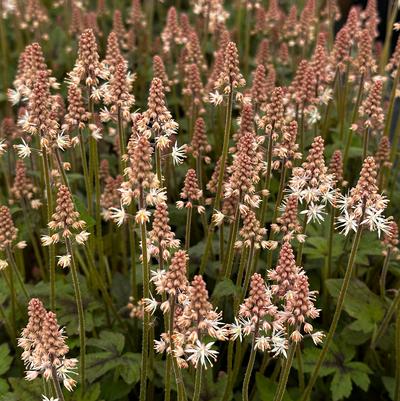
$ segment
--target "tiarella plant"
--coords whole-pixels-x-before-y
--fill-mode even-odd
[[[399,116],[400,52],[398,2],[370,0],[347,9],[337,1],[235,0],[123,1],[1,0],[0,13],[0,401],[38,400],[45,401],[188,401],[284,401],[384,399],[400,401],[399,186]]]

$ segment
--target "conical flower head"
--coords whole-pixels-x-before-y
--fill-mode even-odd
[[[229,42],[225,49],[224,66],[223,70],[220,74],[215,86],[216,89],[223,87],[224,92],[227,93],[234,89],[237,89],[244,86],[246,82],[241,73],[239,67],[239,60],[238,51],[235,42]]]
[[[158,292],[166,291],[167,293],[172,295],[176,295],[187,290],[188,285],[187,274],[187,266],[188,256],[186,252],[182,250],[177,250],[172,258],[170,266],[164,278],[163,283],[164,290]]]
[[[17,229],[15,228],[9,208],[3,205],[4,206],[0,206],[0,250],[3,251],[8,248],[12,246],[12,243],[16,240],[17,236]]]
[[[81,230],[87,225],[83,220],[80,220],[80,214],[76,210],[73,202],[71,193],[68,187],[64,185],[60,185],[57,192],[56,207],[55,211],[52,216],[52,220],[47,224],[52,230],[61,232],[63,237],[70,237],[73,231]]]
[[[271,288],[273,293],[280,297],[280,298],[284,298],[288,292],[293,290],[296,282],[297,276],[300,270],[296,265],[296,263],[292,247],[288,241],[285,241],[282,246],[279,255],[277,264],[274,270],[269,270],[268,275],[269,279],[277,282]]]

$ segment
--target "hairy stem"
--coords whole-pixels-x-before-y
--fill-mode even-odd
[[[82,298],[75,259],[72,247],[71,239],[67,238],[65,240],[67,251],[71,257],[71,273],[72,279],[75,295],[75,299],[78,312],[79,331],[80,349],[80,367],[81,389],[81,394],[84,394],[85,390],[85,365],[86,343],[85,325],[84,310]]]
[[[329,331],[324,342],[324,344],[318,359],[315,365],[307,386],[301,397],[300,401],[307,401],[309,398],[314,385],[318,377],[320,369],[326,357],[337,327],[343,307],[345,298],[353,273],[353,269],[355,264],[355,260],[361,237],[362,232],[362,228],[359,227],[354,238],[351,251],[342,285],[336,305],[336,307]],[[359,221],[363,220],[364,213],[363,213]]]

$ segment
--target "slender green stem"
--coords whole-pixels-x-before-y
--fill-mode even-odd
[[[27,209],[26,203],[24,199],[21,199],[21,206],[23,210],[24,220],[25,218],[26,223],[29,228],[28,230],[35,257],[39,266],[41,276],[45,281],[47,277],[47,275],[45,269],[45,267],[40,249],[35,235],[35,231],[33,226],[32,226],[28,210]]]
[[[165,394],[164,401],[170,401],[171,397],[171,373],[172,363],[172,359],[171,355],[167,354],[166,362],[165,381]]]
[[[6,251],[8,262],[10,263],[11,267],[14,272],[16,276],[20,286],[26,298],[29,299],[29,294],[27,290],[20,272],[10,248],[7,248]]]
[[[132,297],[136,300],[137,298],[137,294],[136,271],[136,235],[133,222],[130,220],[128,225],[129,233],[130,252],[131,262],[131,293]],[[132,208],[132,216],[133,214],[134,216],[135,212]]]
[[[203,372],[201,363],[196,369],[195,384],[193,397],[192,401],[199,401],[200,399],[201,390],[202,380],[202,374]]]
[[[245,29],[244,50],[244,72],[246,77],[248,74],[249,63],[250,55],[249,56],[250,50],[250,30],[251,16],[251,12],[250,8],[246,7]]]
[[[388,268],[391,255],[391,253],[390,249],[387,249],[387,251],[382,268],[382,270],[379,282],[380,286],[380,291],[381,297],[385,298],[386,280],[386,279]]]
[[[222,195],[223,180],[225,175],[225,168],[228,154],[232,119],[233,97],[233,88],[231,83],[226,110],[225,120],[224,137],[222,153],[220,160],[220,169],[218,179],[217,190],[214,202],[214,209],[220,210],[220,202]],[[201,261],[200,270],[200,274],[204,273],[208,260],[212,244],[212,240],[214,233],[214,225],[209,223],[208,229],[206,245],[203,256]]]
[[[245,268],[246,274],[245,273],[245,278],[242,290],[240,297],[240,301],[239,303],[240,305],[243,301],[245,296],[248,290],[251,277],[252,276],[255,269],[256,265],[253,261],[255,259],[254,256],[255,249],[254,245],[254,241],[252,241],[250,248],[249,255],[247,259],[247,263]]]
[[[363,153],[362,160],[365,160],[366,156],[367,158],[368,152],[369,136],[370,128],[368,127],[366,127],[364,131],[363,140]]]
[[[59,173],[60,173],[61,177],[62,184],[66,186],[71,190],[69,187],[68,181],[61,157],[60,153],[58,149],[57,148],[54,152]]]
[[[225,225],[223,221],[222,224],[218,227],[219,237],[219,243],[220,247],[219,254],[219,259],[221,263],[221,265],[224,259],[224,253],[225,255],[224,248],[225,243],[224,236],[224,231]]]
[[[350,127],[348,134],[347,141],[345,147],[343,158],[343,165],[346,166],[349,153],[349,151],[352,141],[353,131],[351,126],[356,122],[358,116],[359,108],[361,102],[364,85],[364,74],[362,74],[360,78],[359,88],[358,91],[357,98],[353,111]]]
[[[237,204],[233,223],[231,226],[231,235],[230,235],[226,253],[227,256],[226,263],[223,269],[224,273],[224,277],[229,278],[231,274],[233,262],[235,254],[234,246],[239,228],[240,220],[240,214],[239,203]]]
[[[120,173],[123,174],[124,168],[126,163],[123,159],[122,156],[125,154],[126,150],[126,141],[124,129],[122,116],[121,109],[122,108],[118,107],[117,114],[117,128],[119,141],[120,161]]]
[[[390,130],[392,123],[392,119],[394,108],[395,101],[396,97],[397,87],[399,82],[400,76],[400,69],[398,66],[395,77],[392,83],[392,86],[390,98],[389,102],[385,121],[385,125],[383,133],[383,136],[389,136]]]
[[[174,351],[174,344],[171,340],[171,355],[176,383],[178,396],[178,401],[187,401],[186,391],[183,380],[181,370],[178,366],[176,359],[173,355]],[[175,305],[176,301],[175,296],[170,295],[169,304],[169,338],[172,338],[174,327],[174,323]]]
[[[328,261],[326,278],[330,278],[332,273],[332,261],[333,245],[334,227],[336,214],[335,211],[336,210],[332,205],[331,207],[330,220],[330,224],[328,242]]]
[[[250,355],[245,374],[243,383],[242,392],[242,400],[245,401],[249,401],[249,386],[252,373],[255,361],[256,355],[255,342],[256,334],[254,333],[251,346],[251,350]],[[258,331],[257,329],[256,332]]]
[[[15,287],[14,283],[13,270],[11,267],[8,269],[8,273],[9,277],[8,283],[10,291],[11,314],[11,326],[13,330],[13,333],[15,339],[17,336],[16,314],[16,304],[17,304]]]
[[[296,343],[292,343],[289,348],[289,350],[288,355],[283,368],[278,385],[277,390],[274,397],[274,401],[282,401],[283,397],[285,393],[287,383],[289,375],[292,365],[294,356],[296,349],[297,348]]]
[[[395,330],[395,363],[396,361],[395,367],[396,365],[395,372],[395,382],[394,401],[400,401],[400,314],[398,309],[397,314]]]
[[[231,84],[227,103],[225,120],[224,137],[223,146],[220,165],[220,169],[218,179],[217,189],[216,196],[214,202],[214,208],[219,210],[220,206],[220,202],[222,195],[223,182],[225,174],[225,168],[227,160],[229,146],[231,127],[232,118],[233,98],[233,88]]]
[[[0,317],[2,321],[3,321],[8,335],[15,349],[17,347],[16,340],[16,334],[17,336],[16,330],[13,326],[13,325],[9,320],[4,309],[3,308],[2,304],[0,302]]]
[[[78,312],[79,331],[80,349],[80,369],[81,389],[81,394],[83,395],[85,391],[86,365],[85,359],[86,351],[86,334],[84,312],[83,302],[80,287],[78,276],[77,268],[73,251],[71,240],[67,237],[65,240],[67,251],[71,257],[71,274],[75,295],[75,299]]]
[[[149,323],[150,318],[148,312],[144,311],[143,327],[142,346],[142,366],[140,382],[140,401],[146,401],[147,397],[147,379],[148,371],[149,343],[148,339]],[[149,286],[150,280],[150,270],[148,262],[147,247],[147,241],[146,226],[144,222],[140,226],[141,231],[142,251],[142,258],[143,280],[143,298],[149,298],[150,294],[150,290]]]
[[[92,137],[90,137],[90,165],[93,173],[94,179],[95,196],[95,200],[96,234],[96,243],[99,260],[101,274],[105,277],[105,271],[104,254],[102,234],[102,226],[100,198],[101,198],[101,191],[99,169],[99,165],[98,148],[97,141]]]
[[[297,254],[296,260],[296,264],[299,266],[301,266],[302,260],[302,256],[303,252],[304,242],[300,242]],[[304,218],[302,230],[302,234],[305,235],[306,233],[308,223],[308,219],[306,215],[305,214]]]
[[[187,209],[187,218],[186,223],[185,242],[185,250],[188,250],[190,247],[190,239],[191,229],[192,217],[193,209],[194,208],[190,207],[188,208]]]
[[[351,251],[342,285],[336,305],[336,307],[329,331],[324,342],[324,344],[318,359],[315,365],[307,386],[301,397],[300,401],[307,401],[309,398],[314,385],[318,377],[320,369],[326,357],[337,327],[343,307],[345,298],[353,272],[357,252],[361,238],[362,231],[362,227],[359,227],[354,238]],[[364,212],[362,215],[359,221],[363,220]]]
[[[265,181],[264,190],[265,190],[269,191],[270,187],[271,178],[272,164],[272,153],[273,147],[272,138],[272,134],[274,130],[275,123],[273,123],[271,130],[271,134],[269,135],[268,135],[267,158],[267,168]],[[268,196],[263,196],[261,209],[260,216],[260,220],[262,227],[264,224],[267,210],[268,202]]]
[[[52,216],[53,204],[53,198],[50,179],[50,168],[49,164],[48,155],[45,148],[42,147],[41,153],[42,157],[43,175],[45,183],[46,194],[47,200],[47,222],[51,221]],[[50,279],[50,304],[51,310],[55,310],[56,301],[55,286],[56,275],[55,268],[56,263],[55,252],[55,245],[51,244],[49,247],[49,273]]]
[[[301,347],[300,343],[298,343],[296,349],[296,356],[298,368],[298,377],[300,393],[304,391],[305,384],[304,377],[304,370],[302,354]]]
[[[161,156],[161,152],[158,146],[156,146],[155,154],[156,166],[156,170],[157,178],[160,184],[161,186],[162,184],[162,175]]]
[[[388,6],[387,19],[384,45],[381,53],[380,60],[379,71],[381,75],[383,75],[385,66],[386,66],[389,55],[390,47],[392,42],[393,28],[392,28],[397,16],[397,4],[396,0],[391,0],[391,6]]]
[[[371,342],[371,349],[374,349],[376,345],[377,341],[383,337],[385,333],[394,314],[400,305],[400,290],[398,290],[387,311],[382,321]]]
[[[228,345],[227,366],[227,379],[222,401],[226,401],[230,398],[229,397],[233,383],[233,376],[232,372],[233,368],[233,357],[234,347],[235,343],[231,340]]]
[[[63,394],[58,377],[57,378],[57,373],[56,369],[54,365],[52,365],[51,371],[52,379],[57,395],[58,401],[63,401],[65,400]]]
[[[93,202],[92,199],[92,190],[91,181],[89,175],[87,161],[86,151],[86,147],[82,129],[79,129],[79,143],[81,159],[82,167],[83,168],[85,185],[87,200],[87,205],[89,214],[92,215]]]
[[[110,309],[113,314],[115,318],[124,329],[128,332],[128,327],[126,323],[121,318],[119,314],[117,309],[113,303],[112,299],[109,294],[105,285],[104,281],[96,268],[93,255],[89,247],[84,246],[84,251],[90,268],[90,272],[89,277],[93,277],[93,281],[95,285],[99,288],[103,296],[106,306]]]

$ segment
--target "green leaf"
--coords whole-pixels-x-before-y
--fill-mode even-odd
[[[237,288],[233,282],[229,279],[226,278],[221,281],[215,286],[214,291],[212,297],[216,299],[220,298],[224,296],[227,296],[236,294],[237,290]]]
[[[84,395],[81,395],[81,390],[80,386],[75,392],[74,390],[74,397],[73,399],[77,401],[95,401],[99,400],[101,391],[100,388],[100,383],[96,383],[86,388]]]
[[[105,381],[101,383],[102,393],[103,398],[108,401],[127,400],[127,394],[131,391],[131,387],[126,385],[122,380],[114,380],[110,379],[112,380]]]
[[[103,350],[111,352],[119,355],[122,351],[125,343],[125,339],[123,335],[119,333],[115,332],[105,331],[100,332],[100,338],[96,339],[97,338],[92,338],[88,340],[88,344]]]
[[[0,375],[2,375],[8,371],[12,362],[13,358],[9,355],[9,348],[7,344],[4,344],[0,345]]]
[[[95,224],[95,220],[88,212],[84,204],[80,198],[74,195],[73,198],[76,209],[80,214],[80,218],[85,222],[87,226],[86,228],[90,228],[94,226]]]
[[[87,380],[91,383],[108,372],[117,368],[121,363],[119,356],[114,354],[110,352],[100,352],[96,353],[88,354],[86,358]]]
[[[375,328],[377,323],[379,323],[383,317],[385,309],[385,305],[379,296],[370,291],[366,284],[358,280],[351,280],[344,303],[344,310],[353,318],[357,319],[351,328],[356,331],[361,331],[365,333],[371,333]],[[335,298],[337,298],[341,288],[343,281],[342,279],[330,279],[325,282],[331,295]]]
[[[332,395],[332,400],[337,401],[350,396],[352,389],[352,384],[350,375],[347,373],[336,372],[331,383],[330,387]]]
[[[390,400],[394,400],[395,386],[395,378],[386,376],[382,376],[382,381],[386,390],[388,392]]]
[[[366,373],[358,371],[355,371],[351,373],[351,378],[354,383],[364,391],[367,391],[369,387],[370,383],[370,381],[369,377]]]
[[[2,378],[0,378],[0,394],[4,394],[8,391],[9,387],[9,386],[6,380]]]
[[[112,278],[111,293],[115,300],[118,306],[121,307],[126,305],[126,300],[129,299],[130,294],[130,281],[122,274],[118,272],[114,273]]]
[[[43,389],[41,380],[29,381],[29,382],[24,379],[20,378],[11,377],[7,379],[11,385],[12,389],[12,393],[8,393],[4,395],[0,398],[0,401],[18,401],[37,400],[41,400],[42,389]]]
[[[305,373],[310,373],[312,372],[319,357],[321,351],[314,347],[310,348],[306,348],[303,353],[303,368]],[[337,365],[331,353],[329,353],[327,357],[324,361],[320,369],[319,374],[320,377],[326,376],[331,374],[335,372],[337,368]],[[298,365],[294,364],[294,368]]]
[[[141,354],[137,353],[125,353],[121,359],[121,365],[119,368],[119,372],[122,378],[126,383],[130,385],[135,384],[140,380],[141,360]]]
[[[277,388],[277,383],[273,381],[269,378],[263,376],[259,373],[256,373],[256,385],[258,396],[261,401],[269,401],[273,399]],[[286,391],[283,400],[286,401],[292,401],[289,395]]]
[[[317,237],[309,237],[305,244],[304,253],[308,255],[312,259],[322,259],[328,255],[328,242],[325,238]],[[332,257],[336,257],[340,256],[343,250],[343,243],[344,241],[342,236],[334,236],[333,240],[332,249]]]
[[[92,383],[99,378],[109,372],[116,374],[116,377],[120,375],[124,380],[126,384],[135,384],[140,379],[140,354],[128,353],[121,355],[125,343],[125,339],[123,335],[119,333],[107,331],[100,332],[100,338],[92,338],[88,340],[88,345],[102,350],[102,352],[95,352],[87,355],[87,377],[89,382]]]

